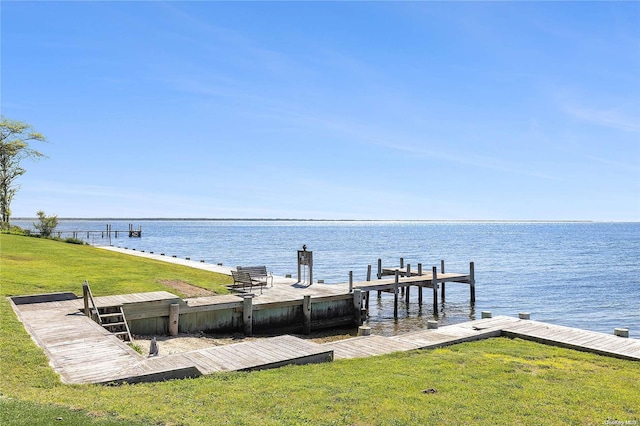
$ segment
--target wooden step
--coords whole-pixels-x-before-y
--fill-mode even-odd
[[[126,321],[125,315],[121,305],[109,306],[100,307],[99,310],[103,312],[110,312],[100,314],[101,319],[116,319],[116,322],[102,322],[102,326],[111,333],[122,339],[122,340],[130,342],[132,339],[128,325]]]
[[[122,316],[122,313],[120,312],[116,312],[118,313],[114,313],[102,314],[101,312],[100,316],[103,318],[116,317]]]
[[[126,322],[115,322],[113,323],[103,323],[103,325],[106,329],[106,327],[121,326],[125,326],[126,324]]]

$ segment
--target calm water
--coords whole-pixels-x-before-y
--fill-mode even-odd
[[[617,327],[628,327],[632,337],[640,338],[640,223],[490,223],[255,221],[108,221],[114,230],[127,230],[129,222],[142,227],[143,238],[130,238],[124,233],[109,242],[114,245],[232,266],[264,263],[275,274],[297,276],[296,253],[305,243],[314,256],[314,280],[324,279],[326,283],[347,282],[349,270],[354,272],[354,280],[365,280],[368,264],[372,265],[375,274],[377,259],[382,257],[384,266],[396,266],[401,256],[415,268],[419,262],[427,270],[445,260],[447,272],[468,272],[470,260],[475,262],[476,282],[476,307],[470,307],[468,285],[448,283],[446,301],[441,304],[438,319],[443,325],[481,317],[480,311],[489,310],[495,315],[517,316],[518,312],[530,312],[533,319],[610,333]],[[393,320],[393,297],[385,294],[378,300],[373,292],[369,322],[375,332],[387,335],[426,327],[427,319],[433,319],[431,295],[427,295],[421,310],[414,290],[410,303],[401,307],[399,321]],[[104,230],[107,221],[61,221],[58,230]],[[89,242],[98,245],[110,243],[99,235],[89,238]],[[32,229],[32,222],[15,221],[17,225]]]

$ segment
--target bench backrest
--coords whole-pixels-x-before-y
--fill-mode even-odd
[[[265,277],[268,275],[266,266],[249,266],[245,267],[241,266],[237,266],[237,271],[242,271],[247,272],[252,276],[257,278],[260,277]]]
[[[233,271],[232,269],[231,273],[235,283],[251,284],[252,282],[250,273],[246,271]]]

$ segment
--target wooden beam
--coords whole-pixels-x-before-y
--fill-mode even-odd
[[[362,290],[358,289],[354,289],[353,293],[354,315],[355,325],[360,326],[362,323],[361,313],[362,311]]]
[[[423,298],[423,294],[422,287],[420,286],[418,286],[418,302],[420,307],[422,304]],[[422,276],[422,263],[418,263],[418,276]]]
[[[177,336],[179,327],[179,304],[175,303],[169,304],[169,336]]]
[[[444,303],[445,299],[445,282],[442,282],[441,295],[442,300]],[[441,260],[441,273],[444,274],[445,272],[445,264],[444,260]]]
[[[305,335],[309,335],[311,332],[311,295],[305,295],[303,301],[303,308],[304,320],[303,331]]]
[[[244,295],[243,302],[243,320],[244,334],[247,336],[252,336],[252,324],[253,320],[252,309],[252,303],[253,295]]]
[[[432,273],[433,295],[433,305],[434,315],[438,316],[438,296],[437,291],[438,287],[437,280],[437,267],[433,265],[432,269]]]
[[[470,283],[470,294],[471,304],[475,304],[475,279],[474,262],[470,262],[470,272],[469,274],[470,278],[469,277]]]
[[[395,272],[395,280],[393,289],[394,291],[394,318],[398,318],[398,290],[399,272],[397,269]]]
[[[410,286],[408,286],[406,287],[405,296],[405,302],[408,308],[409,303],[410,299]],[[407,272],[406,276],[411,277],[411,269],[410,264],[407,264]]]

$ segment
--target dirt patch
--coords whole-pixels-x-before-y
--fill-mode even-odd
[[[180,334],[174,337],[168,336],[155,336],[159,350],[159,355],[167,355],[218,346],[256,339],[251,337],[246,337],[241,334],[218,336],[210,336],[203,333],[196,333],[194,334]],[[135,335],[133,338],[133,343],[138,345],[142,350],[143,354],[148,354],[150,347],[152,336],[141,336]]]
[[[179,280],[159,280],[160,283],[169,287],[179,292],[187,298],[194,297],[207,296],[211,296],[216,294],[209,290],[201,288]]]
[[[175,337],[167,336],[155,336],[159,350],[159,356],[191,351],[195,350],[241,342],[254,340],[267,337],[272,337],[272,335],[263,335],[251,337],[246,337],[242,333],[224,334],[208,334],[200,332],[189,334],[182,333]],[[312,341],[319,344],[354,337],[355,333],[349,330],[337,330],[314,332],[309,336],[294,334],[294,336]],[[133,335],[133,343],[139,346],[142,351],[143,355],[148,354],[153,336]]]

